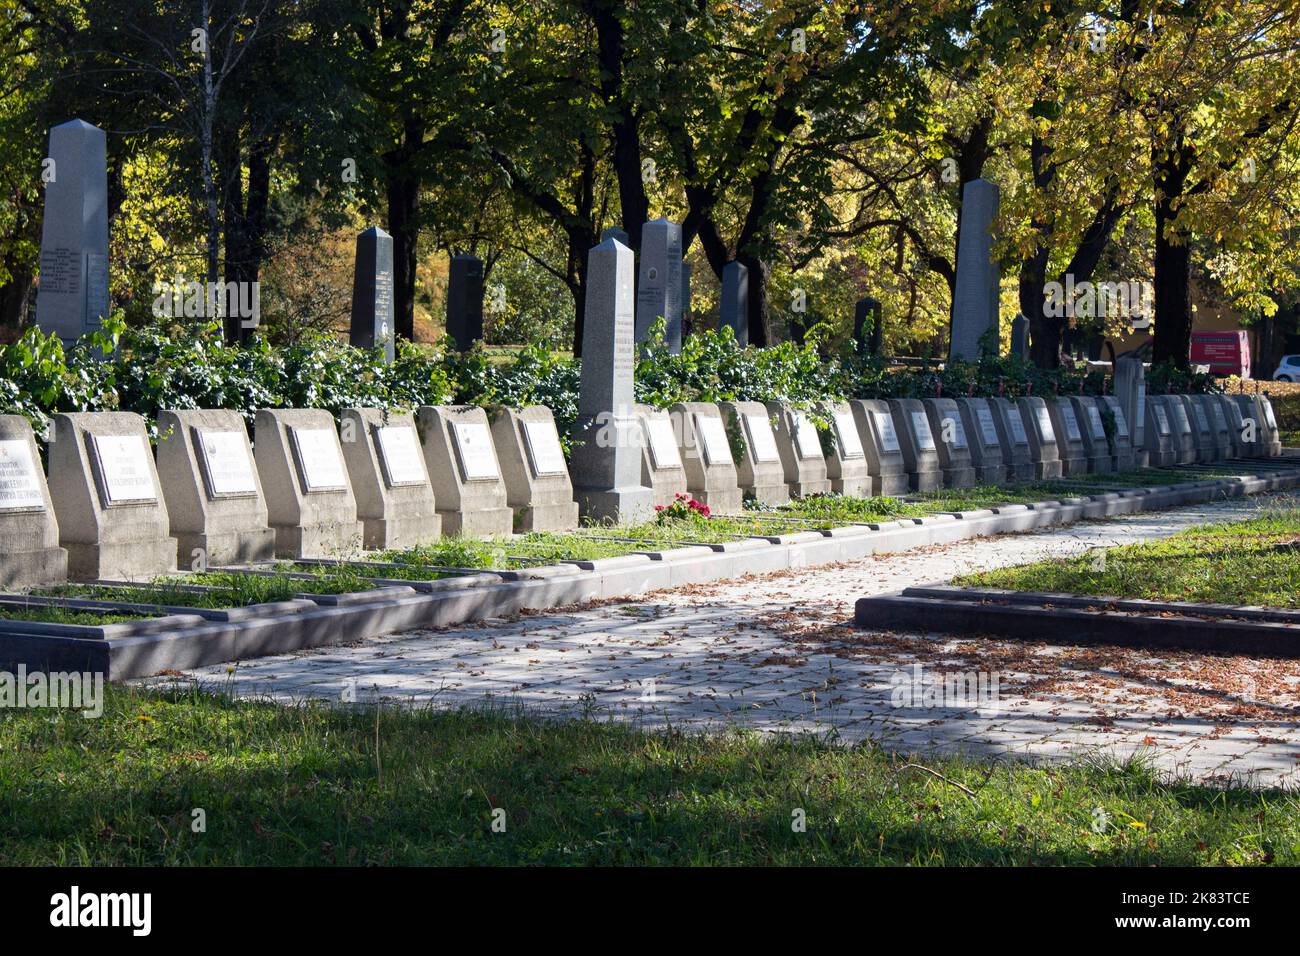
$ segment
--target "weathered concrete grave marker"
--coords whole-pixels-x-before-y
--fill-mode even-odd
[[[1018,402],[1020,413],[1025,421],[1034,479],[1046,479],[1063,477],[1057,437],[1046,402],[1040,396],[1021,397]]]
[[[833,429],[832,451],[824,458],[832,492],[852,496],[868,496],[871,492],[871,483],[865,450],[852,410],[848,402],[841,401],[831,406]]]
[[[461,254],[452,257],[449,268],[446,323],[447,333],[452,341],[454,349],[459,352],[468,351],[483,335],[484,265],[481,259],[471,255]]]
[[[211,566],[265,562],[274,558],[276,533],[269,525],[268,511],[243,417],[233,410],[165,410],[158,414],[157,466],[168,511],[171,535],[177,540],[177,566],[198,571]]]
[[[67,548],[69,576],[76,579],[145,579],[176,570],[178,545],[169,533],[169,517],[142,417],[130,412],[97,412],[54,415],[54,440],[50,446],[49,492],[57,516],[61,547]]]
[[[718,514],[739,513],[743,508],[743,494],[740,487],[738,471],[720,408],[715,403],[677,403],[670,410],[688,490],[691,496]]]
[[[633,306],[633,251],[611,238],[590,250],[579,401],[571,465],[575,494],[583,517],[602,522],[637,523],[653,515],[652,491],[641,483],[641,436],[634,409],[635,340]]]
[[[971,464],[975,472],[975,479],[978,484],[1003,484],[1007,479],[1007,467],[1003,459],[1001,439],[998,432],[994,412],[985,398],[955,398],[956,404],[969,440]]]
[[[973,487],[976,482],[976,473],[973,463],[970,443],[956,401],[949,398],[923,399],[932,434],[935,440],[945,487],[964,488]]]
[[[866,458],[871,495],[876,496],[894,496],[904,494],[910,489],[907,468],[888,403],[882,400],[859,400],[849,402]]]
[[[642,427],[644,441],[642,449],[642,484],[652,489],[654,506],[666,506],[672,504],[678,494],[687,494],[688,484],[684,464],[678,443],[678,435],[670,412],[639,403],[635,408],[637,418]]]
[[[1125,420],[1131,430],[1129,437],[1134,459],[1134,465],[1138,468],[1148,467],[1148,455],[1145,440],[1145,430],[1147,421],[1145,371],[1142,361],[1133,355],[1117,358],[1115,365],[1114,380],[1115,396],[1123,410]]]
[[[1006,481],[1016,482],[1033,480],[1035,472],[1032,449],[1019,405],[1015,401],[1002,397],[988,399],[989,408],[994,414],[994,424],[998,431],[1003,461],[1007,471]]]
[[[924,404],[917,399],[891,399],[888,403],[892,415],[895,434],[900,445],[908,476],[909,489],[916,491],[936,490],[943,487],[944,476],[935,440]]]
[[[276,533],[275,556],[285,558],[345,558],[357,553],[363,545],[364,528],[357,516],[357,504],[350,482],[333,416],[324,409],[264,409],[257,412],[255,423],[255,459],[267,504],[269,523]]]
[[[980,358],[981,341],[988,332],[998,330],[1000,279],[998,266],[992,256],[992,229],[998,215],[999,191],[995,184],[985,179],[974,179],[963,186],[961,224],[957,257],[949,357],[974,362]]]
[[[97,329],[109,311],[107,176],[105,132],[77,118],[50,129],[49,161],[53,178],[45,184],[45,201],[42,228],[39,281],[36,306],[36,322],[43,331],[56,334],[67,344]]]
[[[442,519],[442,533],[449,536],[506,535],[513,530],[513,515],[485,410],[474,406],[421,406],[416,413],[426,467],[431,480],[438,512]]]
[[[766,406],[770,419],[775,421],[774,435],[785,481],[791,495],[802,496],[827,493],[832,489],[827,473],[827,463],[816,427],[808,415],[786,403],[768,402]]]
[[[9,589],[60,584],[67,580],[68,552],[59,545],[59,528],[41,464],[34,435],[27,419],[18,415],[0,415],[0,589]]]
[[[1044,401],[1051,420],[1056,441],[1062,476],[1069,477],[1088,473],[1088,458],[1082,427],[1070,398],[1057,398]]]
[[[343,454],[363,531],[363,546],[368,550],[405,549],[438,540],[441,532],[441,518],[436,509],[436,500],[428,474],[413,417],[410,413],[371,408],[350,408],[342,410],[340,422]]]
[[[785,472],[767,409],[761,402],[738,401],[721,403],[722,412],[727,421],[728,429],[740,436],[742,448],[737,468],[740,485],[746,497],[764,504],[782,504],[789,501],[790,489],[786,483]]]
[[[517,532],[566,530],[578,527],[579,509],[575,501],[568,469],[551,409],[543,406],[530,406],[520,409],[496,407],[491,410],[493,440],[507,490],[507,503],[514,513],[514,528]]]

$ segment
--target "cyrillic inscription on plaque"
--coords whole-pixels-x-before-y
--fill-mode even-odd
[[[194,428],[193,438],[206,482],[209,498],[238,497],[256,495],[257,487],[251,459],[247,449],[245,436],[237,431],[205,430]]]
[[[848,412],[838,411],[834,413],[835,430],[842,459],[857,459],[865,457],[861,439],[854,420],[852,414]]]
[[[348,486],[345,468],[337,443],[337,436],[333,429],[319,428],[289,427],[290,434],[298,461],[302,482],[307,493],[345,490]]]
[[[92,444],[105,498],[105,505],[127,503],[157,501],[157,492],[149,462],[150,453],[143,435],[102,436],[92,434]]]
[[[528,452],[535,477],[567,474],[567,468],[555,426],[551,421],[523,421],[523,428]]]
[[[464,481],[499,480],[500,474],[488,426],[480,422],[451,422],[451,429]]]
[[[0,440],[0,511],[27,511],[45,509],[39,478],[28,441],[24,439]]]
[[[376,444],[388,487],[417,486],[425,484],[427,478],[417,433],[414,428],[406,425],[379,426],[375,430]]]

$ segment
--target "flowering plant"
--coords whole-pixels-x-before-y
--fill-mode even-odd
[[[711,515],[709,507],[685,493],[677,493],[672,504],[656,506],[656,520],[660,525],[676,521],[706,519]]]

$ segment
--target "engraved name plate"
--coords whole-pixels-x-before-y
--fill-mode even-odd
[[[794,436],[798,458],[806,460],[814,460],[824,457],[819,437],[816,429],[810,418],[805,414],[798,411],[791,413],[795,427]]]
[[[345,490],[348,486],[346,471],[337,443],[337,436],[333,428],[311,428],[290,426],[289,430],[303,485],[307,493]]]
[[[44,502],[39,477],[29,444],[25,439],[0,440],[0,511],[44,511]]]
[[[150,467],[149,452],[145,438],[139,435],[103,436],[92,434],[91,438],[106,505],[157,501],[157,490]]]
[[[755,413],[745,413],[743,417],[751,453],[756,463],[779,462],[779,454],[769,420],[765,414]]]
[[[702,443],[706,462],[712,466],[733,462],[729,441],[721,418],[717,416],[696,414],[695,419],[697,432]]]
[[[525,420],[522,424],[531,466],[536,477],[563,475],[567,474],[567,468],[556,428],[552,421],[529,421]]]
[[[1101,440],[1105,438],[1105,430],[1099,409],[1094,405],[1088,405],[1087,410],[1091,434],[1093,440]]]
[[[464,481],[494,481],[499,479],[500,475],[488,426],[481,422],[451,422],[451,429]]]
[[[886,452],[899,452],[901,448],[891,414],[877,411],[873,413],[877,431],[880,436],[882,450]]]
[[[194,429],[193,440],[201,463],[209,499],[255,496],[257,489],[252,460],[247,450],[245,435],[237,431]]]
[[[653,467],[657,470],[682,468],[682,464],[672,421],[667,418],[651,416],[643,419]]]
[[[851,412],[835,411],[834,416],[835,429],[841,457],[846,460],[864,458],[865,453]]]
[[[926,416],[924,412],[914,411],[911,414],[914,429],[919,447],[924,450],[936,450],[936,444]]]
[[[417,432],[410,425],[388,425],[375,427],[376,447],[388,487],[419,486],[426,484],[427,477]]]
[[[1072,442],[1081,442],[1082,436],[1078,421],[1073,408],[1069,403],[1061,403],[1059,406],[1065,426],[1068,440]]]
[[[999,439],[991,410],[986,406],[979,406],[975,409],[984,445],[988,447],[998,447]]]

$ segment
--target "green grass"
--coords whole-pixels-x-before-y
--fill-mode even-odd
[[[1074,558],[1055,559],[958,577],[954,583],[964,586],[1195,602],[1300,608],[1300,508],[1274,508],[1246,521],[1197,527],[1160,540],[1122,546]]]
[[[894,497],[861,497],[833,494],[826,494],[794,499],[789,504],[778,507],[777,512],[811,520],[829,527],[853,523],[870,523],[924,514],[924,510]]]
[[[36,593],[49,596],[86,598],[100,600],[166,606],[213,609],[238,607],[289,600],[301,593],[332,594],[368,589],[374,586],[344,565],[313,566],[280,564],[281,569],[313,574],[313,580],[258,574],[246,574],[235,571],[210,571],[160,578],[148,584],[121,585],[73,584],[43,589]],[[186,585],[201,585],[213,589],[206,591],[187,590]]]
[[[146,619],[152,615],[142,613],[120,612],[103,612],[91,610],[82,610],[64,607],[45,607],[33,605],[22,609],[11,606],[0,606],[0,620],[19,622],[33,622],[97,627],[112,624]]]
[[[175,696],[110,686],[100,720],[65,712],[11,710],[0,715],[0,865],[233,864],[928,864],[1300,864],[1300,805],[1295,795],[1164,783],[1141,763],[1034,768],[1009,763],[993,769],[953,757],[923,761],[950,784],[869,746],[839,747],[807,737],[774,739],[736,733],[710,737],[640,733],[616,724],[583,720],[555,723],[500,713],[349,710],[318,705],[290,708],[182,693]],[[193,810],[204,810],[207,832],[192,833]],[[493,809],[504,810],[505,833],[492,831]],[[806,833],[791,829],[796,810],[807,815]],[[1093,829],[1097,807],[1105,812],[1106,825]]]

